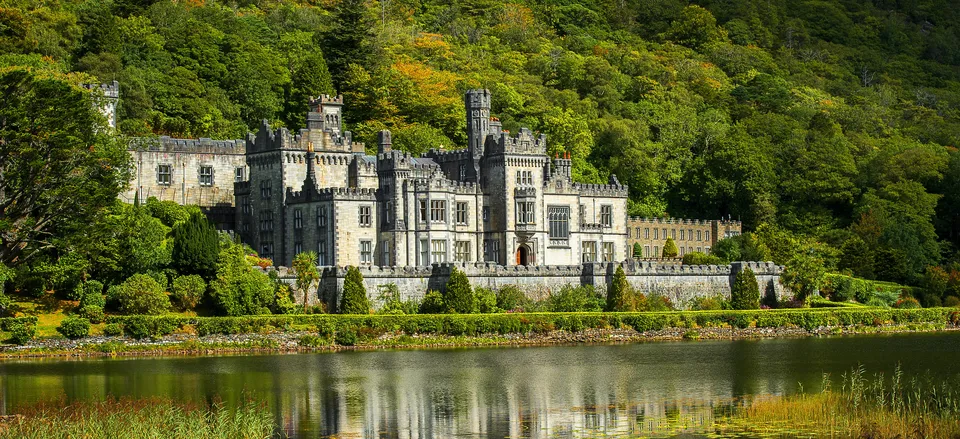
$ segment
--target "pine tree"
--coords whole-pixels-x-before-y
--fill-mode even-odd
[[[340,314],[369,314],[370,310],[370,303],[367,297],[362,275],[357,267],[348,267],[346,276],[344,282],[344,291],[340,306]]]
[[[219,244],[219,235],[214,227],[202,213],[195,213],[186,221],[173,229],[173,241],[172,262],[180,274],[197,274],[209,280],[215,276],[220,249]]]
[[[662,250],[662,258],[677,258],[679,251],[675,243],[672,238],[667,238]]]
[[[731,304],[734,309],[746,310],[747,309],[758,309],[760,305],[760,292],[758,283],[755,274],[748,266],[737,274],[731,292]]]
[[[607,311],[616,312],[620,312],[633,311],[632,306],[633,302],[630,288],[625,276],[622,266],[618,266],[614,275],[611,286],[607,293],[607,303],[606,305]]]
[[[371,52],[366,40],[371,37],[371,23],[367,16],[365,0],[341,0],[335,11],[334,25],[324,37],[323,46],[326,51],[327,62],[334,84],[339,91],[343,91],[344,79],[349,64],[357,64],[366,68]]]
[[[634,243],[633,248],[633,258],[637,259],[641,259],[643,256],[642,251],[642,247],[640,243]]]
[[[477,308],[476,298],[473,292],[469,281],[463,272],[454,267],[446,286],[443,297],[444,302],[450,311],[463,314],[475,313]]]

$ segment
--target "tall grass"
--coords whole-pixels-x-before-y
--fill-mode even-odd
[[[823,376],[821,393],[758,400],[732,419],[730,425],[720,428],[732,431],[755,431],[804,433],[820,437],[895,438],[960,438],[960,383],[956,380],[939,380],[930,376],[905,378],[899,365],[891,376],[887,377],[880,373],[869,376],[862,366],[843,374],[838,387],[827,374]]]
[[[0,422],[0,438],[35,439],[69,438],[108,439],[259,439],[276,437],[280,435],[271,413],[263,405],[250,401],[244,402],[238,407],[230,409],[219,403],[208,406],[177,402],[169,400],[153,398],[149,399],[124,399],[99,402],[78,402],[67,404],[60,402],[48,402],[18,410],[18,414]]]

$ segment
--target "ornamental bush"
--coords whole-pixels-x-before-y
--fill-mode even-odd
[[[269,314],[271,305],[275,304],[275,285],[273,280],[266,274],[254,268],[248,260],[241,245],[230,243],[220,252],[220,257],[217,263],[217,277],[209,283],[208,289],[210,304],[217,314],[231,316]]]
[[[759,286],[754,272],[748,267],[737,273],[731,293],[731,305],[733,309],[743,310],[754,309],[758,309],[760,305],[760,295]]]
[[[90,321],[81,317],[66,317],[57,328],[57,331],[62,335],[70,339],[77,339],[85,337],[89,335],[90,325]]]
[[[111,323],[104,326],[103,334],[107,336],[118,336],[123,335],[124,330],[122,325],[118,323]]]
[[[633,246],[632,252],[633,258],[637,259],[641,259],[643,256],[641,243],[634,243]]]
[[[168,297],[164,292],[158,282],[150,276],[143,274],[135,274],[121,284],[117,292],[117,298],[120,311],[127,314],[141,314],[152,315],[161,314],[168,311],[170,307],[170,302]]]
[[[348,267],[346,276],[344,282],[344,290],[343,297],[340,304],[340,314],[369,314],[370,310],[370,304],[363,281],[363,277],[358,268],[354,267]]]
[[[198,305],[206,290],[206,283],[201,276],[196,275],[177,276],[173,282],[172,297],[181,310],[192,310]]]
[[[633,311],[633,305],[632,292],[625,276],[622,266],[617,266],[612,282],[611,286],[607,293],[606,311],[617,312]]]
[[[508,285],[500,288],[496,293],[497,307],[505,311],[522,311],[531,305],[531,301],[521,289],[514,285]]]
[[[447,308],[444,302],[443,295],[438,291],[432,290],[434,291],[428,291],[424,297],[420,305],[420,314],[437,314],[444,313]]]
[[[94,307],[98,307],[102,310],[106,305],[106,300],[103,294],[103,284],[97,281],[88,281],[83,284],[84,288],[84,294],[80,301],[80,309],[92,306]]]
[[[477,308],[477,312],[485,314],[503,312],[497,305],[497,296],[492,290],[485,288],[478,287],[473,290],[476,297]]]
[[[700,252],[689,252],[684,255],[682,261],[682,265],[720,265],[724,262],[717,256]]]
[[[943,306],[948,307],[960,307],[960,298],[959,298],[955,296],[948,296],[943,302]]]
[[[448,311],[463,314],[469,314],[477,312],[477,301],[466,275],[460,270],[454,267],[452,271],[443,294],[443,298]]]
[[[19,322],[8,324],[6,329],[11,333],[11,342],[18,345],[24,345],[36,336],[37,329],[35,323]]]
[[[210,279],[217,273],[217,265],[220,253],[219,234],[203,213],[194,213],[189,219],[173,228],[173,236],[172,263],[180,273],[195,274]]]
[[[679,255],[679,250],[672,238],[667,238],[667,239],[662,249],[662,258],[675,258]]]
[[[905,297],[900,299],[894,304],[894,308],[903,309],[914,309],[921,308],[920,304],[915,298],[909,297]]]
[[[102,307],[93,305],[83,306],[79,311],[79,315],[87,319],[92,323],[96,324],[101,323],[105,320],[105,314]]]

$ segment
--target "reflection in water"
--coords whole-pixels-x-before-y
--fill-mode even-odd
[[[484,437],[575,437],[628,434],[643,435],[698,431],[754,395],[795,393],[799,382],[809,391],[818,388],[822,371],[837,375],[862,362],[869,370],[889,372],[900,361],[907,373],[929,370],[941,373],[957,373],[959,333],[902,336],[748,341],[714,341],[618,345],[325,353],[317,354],[65,361],[0,362],[0,408],[7,414],[22,404],[66,396],[68,400],[129,396],[163,396],[183,400],[236,403],[249,395],[266,402],[286,430],[299,438],[322,436],[423,438],[461,436]]]

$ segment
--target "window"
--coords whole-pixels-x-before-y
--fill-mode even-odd
[[[455,262],[470,262],[470,241],[455,241]]]
[[[643,253],[643,254],[645,258],[649,258],[650,256],[650,246],[644,246]]]
[[[685,235],[685,231],[686,230],[682,229],[680,231],[680,240],[686,240]]]
[[[600,214],[601,225],[604,227],[612,227],[612,206],[608,205],[602,205],[601,208],[601,216]]]
[[[382,255],[381,266],[391,266],[390,259],[390,248],[389,241],[385,240],[381,242]]]
[[[641,236],[641,228],[637,227],[635,231],[635,236],[638,240]]]
[[[656,258],[660,258],[661,256],[660,250],[658,246],[654,246],[654,249],[652,257]]]
[[[442,263],[446,262],[447,257],[446,252],[446,240],[431,240],[431,259],[433,263]]]
[[[271,198],[272,192],[271,181],[267,180],[261,180],[260,185],[261,199],[265,200]]]
[[[485,222],[489,221],[490,214],[490,210],[488,206],[484,206],[482,210],[483,220]]]
[[[294,254],[296,255],[302,253],[303,251],[301,242],[296,242],[294,246]]]
[[[325,240],[321,239],[318,243],[318,265],[323,266],[327,264],[327,248]]]
[[[468,206],[468,202],[456,202],[456,223],[459,224],[464,225],[468,224],[468,212],[467,214]]]
[[[303,222],[302,213],[301,209],[295,209],[294,212],[294,229],[295,229],[299,230],[303,228]],[[295,253],[300,253],[300,251],[299,251]]]
[[[696,251],[698,252],[702,252],[702,248],[701,247],[697,247]]]
[[[213,186],[213,166],[201,166],[199,170],[199,182],[200,186]]]
[[[587,223],[586,216],[586,207],[584,204],[580,204],[578,212],[580,225],[581,224],[585,224]]]
[[[372,264],[372,242],[368,240],[360,240],[360,264],[368,265]]]
[[[708,254],[710,253],[711,249],[711,247],[707,246],[708,247],[704,247],[704,252]]]
[[[597,253],[596,242],[590,241],[586,241],[582,243],[582,262],[596,262]]]
[[[659,229],[654,228],[654,239],[657,240],[659,239]]]
[[[697,232],[697,241],[701,241],[702,235],[702,233],[699,229]]]
[[[252,204],[251,200],[249,196],[244,196],[241,203],[242,209],[242,213],[246,215],[248,215],[252,213]]]
[[[668,229],[664,228],[662,230],[662,237],[663,239],[667,239],[668,235],[667,234],[667,230]]]
[[[516,173],[516,185],[521,186],[527,185],[525,186],[533,185],[533,171],[525,171],[517,170]]]
[[[485,257],[486,261],[492,262],[499,263],[499,244],[500,244],[499,240],[493,239],[488,239],[484,241],[484,249]]]
[[[420,264],[421,266],[430,264],[429,255],[429,247],[428,240],[424,239],[420,239]]]
[[[392,222],[393,201],[387,201],[384,208],[383,222],[386,226]]]
[[[534,202],[521,201],[517,203],[516,220],[517,224],[535,224]]]
[[[603,256],[603,262],[615,262],[614,255],[614,251],[615,247],[613,242],[602,242]]]
[[[359,221],[359,225],[362,227],[370,227],[371,223],[371,212],[372,208],[368,205],[360,205],[359,208],[359,215],[358,213]]]
[[[628,227],[627,230],[627,239],[632,238],[632,229]]]
[[[710,241],[710,231],[706,231],[705,234],[705,241]]]
[[[694,236],[693,229],[689,229],[688,232],[688,240],[693,240],[694,238]]]
[[[262,243],[260,255],[262,257],[268,257],[273,254],[272,253],[272,248],[271,244],[267,243],[264,243],[263,245]]]
[[[419,208],[420,214],[419,218],[421,222],[427,222],[428,208],[427,200],[419,200]]]
[[[326,227],[327,223],[327,206],[317,206],[317,223],[318,227]]]
[[[430,208],[431,220],[433,222],[446,222],[446,217],[445,212],[446,202],[442,200],[431,200],[430,204],[431,210]]]
[[[466,180],[467,176],[467,168],[465,164],[460,164],[459,167],[459,179],[462,180]]]
[[[675,241],[677,238],[677,229],[672,229],[671,232],[671,236]]]
[[[164,185],[166,186],[171,184],[172,176],[172,166],[168,164],[162,164],[157,166],[157,181],[159,185]]]
[[[650,230],[649,228],[645,228],[644,231],[644,237],[645,239],[649,239],[650,237]]]
[[[553,239],[567,239],[569,236],[569,228],[570,208],[567,206],[548,206],[549,237]]]
[[[241,182],[245,180],[245,168],[243,167],[236,167],[235,170],[235,182]]]
[[[270,210],[262,210],[260,216],[260,232],[271,232],[273,229],[273,212]]]

